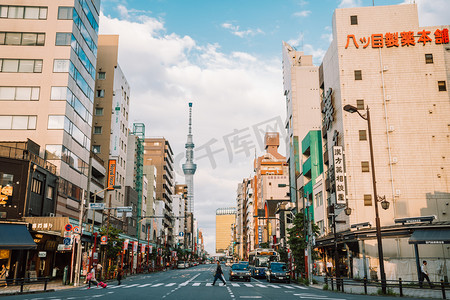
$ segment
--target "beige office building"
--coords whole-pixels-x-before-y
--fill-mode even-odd
[[[444,243],[450,243],[450,178],[450,101],[448,89],[448,81],[450,77],[450,45],[448,39],[448,26],[419,27],[417,8],[416,4],[336,9],[333,18],[333,39],[320,68],[320,86],[323,92],[322,112],[323,120],[323,136],[329,163],[326,167],[325,179],[327,192],[324,200],[329,206],[337,201],[352,210],[349,216],[341,209],[336,209],[337,219],[346,223],[337,224],[341,262],[348,267],[348,274],[356,277],[373,276],[379,272],[377,244],[375,236],[375,202],[372,184],[371,158],[368,137],[368,122],[359,116],[343,110],[344,105],[353,105],[363,117],[369,106],[372,132],[377,194],[391,204],[387,211],[379,207],[385,266],[387,279],[417,280],[416,258],[427,259],[432,281],[439,281],[450,272],[450,250]],[[333,174],[343,169],[332,168],[338,161],[333,162],[333,145],[343,148],[346,185],[341,184]],[[329,218],[327,235],[317,240],[316,245],[325,255],[333,257],[333,237]],[[430,225],[421,221],[424,216],[436,216]],[[347,197],[336,197],[342,190]],[[398,221],[403,218],[411,218],[402,224]],[[364,248],[367,261],[364,265]]]
[[[68,0],[61,1],[43,0],[3,0],[0,5],[0,99],[2,106],[0,114],[0,141],[25,141],[30,138],[41,146],[40,154],[56,165],[60,176],[56,212],[58,216],[78,217],[82,193],[87,187],[88,163],[91,144],[91,133],[97,48],[98,17],[100,9],[100,0],[90,1]]]
[[[310,130],[320,130],[321,126],[320,100],[319,79],[319,67],[313,65],[313,59],[312,55],[306,55],[302,52],[297,50],[286,42],[282,42],[283,72],[283,86],[286,103],[287,114],[285,127],[287,135],[285,140],[287,152],[286,159],[289,166],[289,185],[297,189],[301,188],[302,184],[297,186],[297,181],[300,177],[302,172],[302,157],[301,153],[302,145],[302,141]],[[291,192],[290,197],[291,201],[295,203],[302,203],[299,199],[297,193]]]
[[[160,200],[164,201],[164,207],[162,215],[164,216],[162,224],[163,224],[162,230],[168,243],[172,244],[175,242],[173,236],[173,227],[174,225],[173,220],[172,197],[175,193],[175,175],[173,167],[173,152],[171,147],[169,141],[162,137],[160,138],[145,138],[144,147],[144,169],[148,166],[153,166],[157,169],[155,173],[156,179],[156,200]]]
[[[220,208],[216,210],[216,253],[225,253],[232,248],[233,237],[234,233],[234,229],[236,222],[236,207],[230,207],[228,208]]]
[[[98,44],[97,77],[95,87],[94,115],[93,119],[92,136],[92,143],[93,151],[96,151],[98,156],[105,161],[107,166],[109,160],[116,160],[116,173],[115,184],[123,187],[119,189],[107,193],[106,198],[106,204],[109,205],[110,199],[112,207],[124,206],[125,200],[125,179],[127,160],[128,128],[128,119],[130,99],[130,87],[125,76],[120,67],[118,60],[119,35],[99,35]]]

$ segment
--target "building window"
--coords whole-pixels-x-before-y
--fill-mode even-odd
[[[53,194],[54,188],[52,186],[48,186],[47,188],[46,197],[48,199],[53,199]]]
[[[72,20],[73,16],[73,7],[59,7],[58,10],[58,19],[63,20]]]
[[[42,71],[42,60],[17,59],[0,59],[0,72],[11,73],[41,73]]]
[[[350,16],[351,25],[356,25],[358,24],[358,20],[356,15],[352,15],[354,16]]]
[[[359,130],[359,140],[362,141],[366,141],[367,139],[367,137],[366,130]]]
[[[440,91],[444,91],[448,90],[446,88],[446,82],[444,81],[438,81],[438,90]]]
[[[102,116],[104,111],[104,109],[102,108],[95,108],[95,115],[98,116]]]
[[[315,196],[316,200],[316,205],[317,207],[323,205],[323,196],[322,192],[318,192]]]
[[[67,98],[67,96],[68,88],[64,86],[62,87],[51,87],[51,95],[50,99],[53,100],[66,100]]]
[[[41,87],[0,87],[0,101],[3,100],[7,100],[28,101],[35,101],[39,100],[40,88]]]
[[[101,134],[102,132],[102,126],[94,126],[94,134]]]
[[[42,181],[36,180],[38,179],[33,178],[31,186],[31,191],[35,193],[40,195],[42,192]]]
[[[63,33],[59,32],[57,33],[56,34],[55,45],[58,46],[70,46],[71,44],[72,34],[70,33]]]
[[[357,104],[357,109],[359,110],[363,110],[365,109],[364,104],[364,100],[360,99],[362,100],[356,100]]]
[[[92,149],[93,147],[93,152],[96,153],[101,153],[101,145],[93,145]]]
[[[361,162],[362,172],[367,172],[371,171],[369,169],[369,162],[367,161],[363,161]]]
[[[47,18],[47,7],[34,7],[14,6],[0,5],[0,18],[21,19],[40,19],[42,20]]]
[[[36,128],[36,124],[37,116],[9,116],[4,115],[0,116],[0,129],[4,129],[9,130],[13,129],[16,130],[35,130]]]
[[[354,74],[355,80],[362,80],[362,71],[360,70],[354,70]]]
[[[426,64],[433,64],[433,54],[425,54],[425,60]]]
[[[64,115],[49,115],[48,120],[48,129],[64,129],[65,117]]]
[[[372,206],[372,195],[368,194],[365,194],[364,197],[364,206]]]
[[[61,145],[52,145],[48,144],[50,145],[46,145],[45,152],[45,159],[50,160],[57,160],[61,159],[62,154],[62,150],[63,146]]]
[[[106,78],[106,73],[104,72],[98,72],[98,79],[101,80],[105,80]]]
[[[30,46],[42,46],[44,45],[45,37],[45,33],[31,33],[9,32],[0,32],[0,45],[7,45]]]
[[[69,72],[69,70],[70,60],[62,59],[55,59],[54,62],[53,72],[57,73],[62,72]]]
[[[101,98],[103,98],[105,93],[105,90],[96,90],[96,97]]]

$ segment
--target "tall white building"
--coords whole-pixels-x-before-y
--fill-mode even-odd
[[[127,160],[128,126],[128,119],[130,99],[130,86],[119,64],[118,60],[119,35],[100,35],[98,47],[97,76],[95,91],[95,97],[94,122],[92,130],[92,147],[105,162],[112,160],[116,161],[116,176],[115,180],[116,184],[125,187],[126,170]],[[125,202],[125,188],[107,192],[106,201],[108,206],[111,199],[111,206],[123,206]]]
[[[341,238],[338,244],[340,260],[349,267],[350,275],[362,277],[371,269],[379,272],[377,242],[375,238],[375,205],[379,205],[379,210],[386,275],[387,279],[418,280],[416,259],[427,259],[430,269],[436,270],[431,277],[431,281],[438,281],[450,272],[450,250],[439,235],[450,237],[449,215],[450,189],[448,178],[450,166],[450,138],[449,129],[450,101],[447,82],[450,77],[449,25],[420,27],[416,4],[400,5],[336,9],[333,18],[333,39],[321,65],[320,84],[324,96],[322,106],[323,117],[326,170],[326,194],[324,199],[329,207],[336,202],[352,209],[348,217],[341,208],[336,210],[337,220],[345,222],[337,224],[337,231]],[[370,112],[377,193],[375,197],[372,185],[372,169],[369,145],[368,122],[356,114],[344,111],[345,105],[352,105],[364,118],[368,107]],[[334,250],[332,234],[328,226],[328,236],[317,240],[315,244],[331,257]],[[345,171],[332,166],[341,163],[336,159],[338,152],[333,153],[333,146],[342,147]],[[427,225],[419,221],[426,216],[435,216],[435,220]],[[382,209],[379,200],[385,199],[391,204],[387,210]],[[398,220],[404,218],[413,218],[402,225]],[[367,221],[372,227],[360,228]],[[344,192],[344,197],[336,197],[340,190]],[[353,254],[350,258],[347,254],[350,249]],[[343,176],[334,176],[341,171]]]
[[[297,186],[297,182],[302,172],[302,141],[309,131],[321,129],[320,95],[319,84],[319,68],[313,65],[312,55],[306,55],[285,42],[283,42],[282,52],[283,58],[283,83],[287,114],[285,127],[287,131],[287,135],[285,140],[287,152],[286,158],[289,165],[289,185],[297,189],[301,188],[303,181]],[[291,189],[290,198],[292,202],[300,202],[297,193]]]

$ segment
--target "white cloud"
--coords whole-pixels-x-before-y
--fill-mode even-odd
[[[326,26],[324,29],[325,32],[321,35],[321,38],[325,40],[330,43],[331,43],[333,38],[332,33],[332,28],[330,26]]]
[[[414,0],[418,7],[419,21],[420,26],[425,26],[448,25],[449,23],[449,16],[448,14],[450,10],[450,1],[446,0]],[[413,2],[410,0],[405,0],[402,4],[409,4]]]
[[[211,162],[207,157],[201,158],[205,151],[196,151],[195,158],[198,168],[194,178],[195,186],[195,216],[204,232],[207,252],[214,253],[215,221],[215,210],[220,207],[235,206],[237,183],[251,174],[255,148],[248,152],[228,151],[225,141],[235,128],[250,136],[248,139],[256,149],[259,156],[263,151],[259,146],[252,126],[274,117],[284,120],[284,110],[282,88],[281,62],[279,58],[264,60],[244,52],[222,53],[218,44],[200,45],[189,36],[182,36],[172,33],[167,33],[163,21],[143,15],[128,18],[130,12],[124,10],[121,19],[100,15],[100,34],[119,34],[119,63],[131,87],[130,104],[130,128],[134,122],[143,122],[146,127],[146,136],[163,136],[168,139],[176,157],[184,152],[187,132],[188,102],[193,101],[193,127],[194,141],[197,148],[205,145],[209,142],[215,141],[210,147],[215,151],[220,151],[212,157],[216,166],[212,167]],[[184,183],[183,175],[176,173],[176,182]]]
[[[234,25],[230,23],[223,23],[221,26],[226,29],[229,29],[232,34],[237,36],[243,38],[247,36],[253,36],[259,34],[264,34],[264,32],[260,29],[259,28],[255,29],[240,30],[240,28],[238,25]]]
[[[303,6],[307,5],[308,3],[308,2],[304,0],[300,0],[298,4],[298,5]]]
[[[298,37],[294,39],[288,40],[287,43],[292,46],[295,47],[297,47],[301,45],[303,41],[304,37],[304,34],[302,33],[300,33]]]
[[[304,11],[297,12],[293,14],[294,16],[301,17],[306,17],[310,15],[311,13],[311,11],[309,10],[302,10]]]
[[[338,8],[358,7],[362,6],[362,0],[341,0],[341,1],[338,6]]]

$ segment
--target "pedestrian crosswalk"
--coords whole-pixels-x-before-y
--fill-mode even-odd
[[[111,285],[106,289],[116,289],[120,288],[123,289],[142,288],[149,287],[147,288],[166,287],[172,287],[177,286],[184,287],[182,286],[203,287],[213,287],[211,282],[201,282],[177,283],[172,282],[170,283],[159,283],[129,284],[115,285]],[[300,289],[304,290],[308,288],[303,286],[283,284],[275,284],[253,283],[239,283],[234,282],[226,284],[229,286],[236,287],[257,288],[261,288],[265,289],[269,288],[278,289],[282,288],[289,289]],[[221,282],[220,284],[216,284],[216,286],[222,287],[224,286]]]

